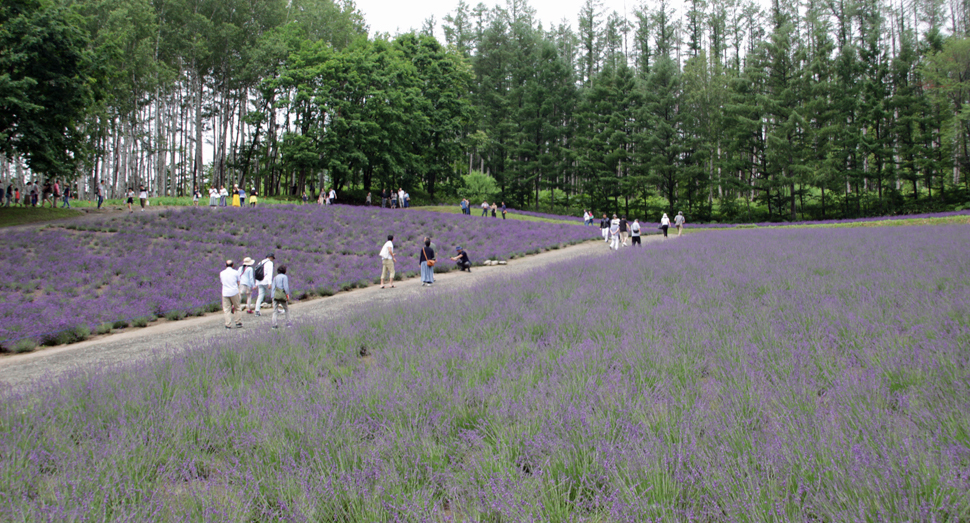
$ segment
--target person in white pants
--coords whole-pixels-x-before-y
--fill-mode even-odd
[[[260,263],[263,267],[263,277],[260,281],[256,282],[258,293],[255,308],[255,315],[260,316],[261,307],[264,300],[272,304],[272,297],[270,294],[270,289],[273,282],[275,255],[271,253]]]
[[[604,239],[604,242],[609,243],[609,231],[610,221],[604,213],[600,223],[601,232]]]
[[[619,236],[620,221],[614,213],[612,221],[611,219],[609,232],[610,234],[610,248],[613,250],[618,250],[620,246],[620,234]]]

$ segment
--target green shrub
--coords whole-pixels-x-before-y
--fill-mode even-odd
[[[186,316],[186,312],[181,310],[168,311],[170,312],[165,313],[164,317],[169,320],[174,321],[183,320]]]
[[[145,327],[154,319],[147,316],[141,316],[143,317],[138,317],[132,320],[132,326],[139,328]]]
[[[99,335],[108,334],[112,332],[113,328],[112,323],[108,322],[100,323],[96,328],[95,333]]]
[[[18,341],[11,347],[11,351],[15,353],[24,353],[33,351],[37,346],[37,344],[35,340],[27,338]]]
[[[128,327],[129,323],[127,320],[116,320],[111,326],[115,329],[122,329]]]

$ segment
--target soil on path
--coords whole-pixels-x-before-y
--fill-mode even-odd
[[[83,372],[141,360],[168,356],[190,347],[199,346],[209,340],[228,337],[238,337],[254,330],[268,330],[271,326],[271,313],[259,316],[244,314],[242,329],[224,330],[224,316],[219,312],[200,317],[171,322],[160,322],[141,329],[131,328],[121,332],[78,343],[0,358],[0,391],[12,391],[70,371]],[[433,288],[422,287],[419,277],[395,282],[395,288],[381,289],[379,285],[338,293],[329,297],[294,302],[291,306],[291,318],[297,321],[317,321],[351,316],[362,311],[415,298],[433,290],[448,292],[461,292],[481,282],[500,280],[523,274],[552,263],[584,256],[608,256],[611,252],[601,239],[512,260],[507,265],[474,267],[471,273],[453,271],[436,275]],[[662,239],[658,234],[642,238],[648,244]],[[379,272],[380,266],[375,264],[375,273]]]

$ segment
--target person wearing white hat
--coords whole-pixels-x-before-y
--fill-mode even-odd
[[[663,213],[660,223],[660,227],[659,227],[662,231],[664,239],[666,240],[668,236],[668,230],[670,223],[667,213]]]
[[[240,271],[240,304],[245,299],[245,309],[246,313],[253,313],[252,292],[255,287],[255,279],[253,266],[255,262],[251,257],[244,257]]]

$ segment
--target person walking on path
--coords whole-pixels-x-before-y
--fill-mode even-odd
[[[616,214],[614,214],[613,218],[610,222],[609,234],[610,238],[610,249],[615,251],[619,249],[620,246],[619,235],[620,220],[618,219]]]
[[[145,206],[149,204],[148,199],[148,193],[144,186],[141,185],[139,195],[140,204],[142,212],[146,211],[145,210]]]
[[[685,220],[681,210],[680,210],[674,220],[674,224],[677,230],[677,237],[681,236]]]
[[[220,274],[220,278],[222,286],[222,304],[225,320],[225,329],[232,329],[233,322],[237,328],[242,328],[239,291],[239,273],[234,267],[234,262],[231,260],[226,260],[226,267]]]
[[[600,222],[601,233],[603,237],[605,243],[609,243],[609,233],[610,221],[605,213],[604,213]]]
[[[628,222],[625,216],[619,221],[619,226],[620,246],[626,246],[626,242],[628,235]]]
[[[631,225],[630,229],[631,233],[631,246],[642,246],[641,241],[641,228],[639,223],[636,218]]]
[[[274,267],[275,257],[274,253],[269,253],[260,263],[255,270],[254,275],[257,279],[256,283],[258,292],[255,308],[255,315],[260,316],[261,307],[264,300],[271,301],[270,288],[273,280],[274,272]],[[258,272],[262,269],[262,278],[259,278]]]
[[[11,183],[6,187],[5,194],[6,198],[5,203],[6,201],[5,206],[10,207],[11,205],[11,201],[13,194],[13,184]]]
[[[507,212],[507,208],[504,202],[502,202],[501,209],[503,220],[506,219]]]
[[[431,246],[430,238],[425,237],[424,245],[419,254],[419,261],[422,284],[422,286],[431,286],[434,282],[434,272],[433,268],[436,262],[434,249]]]
[[[65,184],[62,190],[63,202],[62,208],[66,208],[70,209],[71,208],[69,199],[70,201],[71,190],[69,185]]]
[[[258,200],[257,195],[257,191],[253,190],[250,195],[249,200],[250,207],[256,207]]]
[[[98,185],[97,192],[97,210],[101,208],[105,198],[106,193],[104,183],[102,180]]]
[[[456,261],[459,268],[459,270],[463,271],[467,270],[470,274],[471,263],[467,252],[463,250],[461,246],[457,246],[455,250],[459,253],[455,256],[450,258],[452,261]]]
[[[487,217],[489,208],[487,201],[483,201],[482,205],[481,203],[482,212],[481,216],[483,217]]]
[[[663,213],[660,223],[660,229],[662,230],[664,239],[667,239],[668,235],[668,230],[670,223],[670,221],[666,213]]]
[[[395,275],[395,265],[396,258],[394,252],[393,239],[393,235],[388,235],[387,239],[380,252],[380,256],[382,260],[382,269],[380,281],[381,283],[381,289],[385,288],[385,277],[389,275],[388,281],[391,288],[395,287],[393,283]]]
[[[404,208],[405,206],[405,193],[403,189],[404,188],[399,188],[398,193],[398,202],[399,208]]]
[[[337,197],[336,194],[335,190],[332,186],[331,188],[328,195],[329,205],[334,205],[336,202]]]
[[[273,310],[272,319],[272,329],[278,329],[278,316],[281,309],[284,313],[287,326],[290,325],[289,309],[288,304],[290,300],[290,290],[286,265],[281,264],[278,270],[278,274],[274,277],[272,285]]]
[[[134,212],[133,211],[134,190],[130,187],[129,187],[126,194],[127,200],[126,199],[127,207],[130,213]]]
[[[584,225],[588,226],[592,224],[593,219],[593,215],[589,211],[584,209],[583,217],[584,221]]]
[[[240,305],[245,299],[245,307],[246,313],[253,313],[252,292],[255,287],[255,279],[253,266],[255,262],[251,257],[245,257],[240,268]]]

